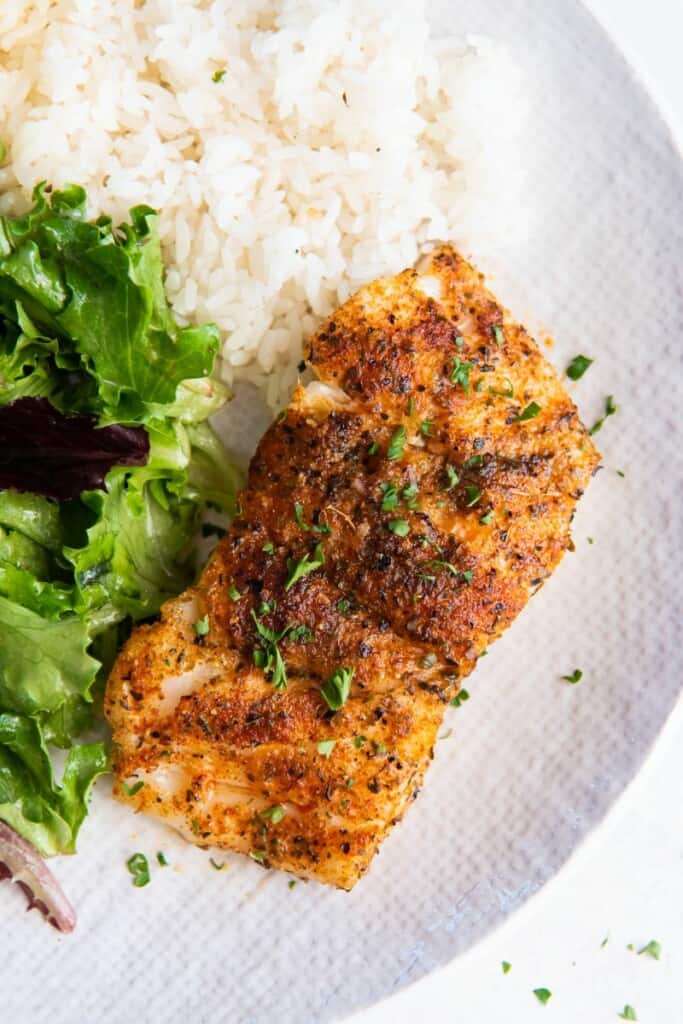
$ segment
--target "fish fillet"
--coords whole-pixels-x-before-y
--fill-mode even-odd
[[[120,653],[108,682],[105,710],[113,732],[116,796],[136,808],[162,817],[192,842],[238,850],[269,866],[349,890],[367,870],[379,845],[419,792],[446,706],[482,654],[519,613],[571,546],[569,522],[600,459],[572,402],[533,340],[497,303],[475,269],[446,245],[411,269],[364,287],[323,324],[310,343],[308,361],[318,379],[307,387],[297,386],[290,404],[262,439],[253,458],[239,513],[195,586],[164,606],[159,623],[137,627]]]

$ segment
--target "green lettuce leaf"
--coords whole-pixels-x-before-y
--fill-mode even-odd
[[[154,406],[174,403],[179,385],[185,380],[210,376],[220,344],[216,325],[180,327],[173,317],[164,293],[162,260],[154,209],[142,206],[131,209],[131,222],[115,232],[110,220],[104,217],[93,223],[85,221],[86,193],[75,185],[49,195],[43,183],[34,190],[34,208],[22,218],[0,218],[0,311],[13,326],[14,337],[5,342],[6,356],[24,351],[25,366],[9,367],[11,385],[3,400],[15,399],[27,366],[38,376],[29,393],[47,395],[63,410],[80,411],[83,407],[82,396],[75,409],[73,390],[84,388],[101,425],[114,422],[143,423]],[[66,370],[77,375],[76,388],[68,389],[63,378]],[[53,387],[46,391],[39,382],[52,380]],[[97,402],[92,399],[92,382],[97,390]]]
[[[58,621],[49,621],[27,608],[0,596],[0,708],[30,714],[42,711],[55,711],[71,694],[77,694],[87,700],[99,666],[98,662],[86,652],[90,639],[87,623],[74,615]]]
[[[34,494],[0,491],[0,816],[45,855],[74,851],[77,832],[87,811],[87,792],[107,766],[103,744],[73,744],[99,715],[106,676],[131,621],[156,615],[162,603],[182,590],[196,575],[197,527],[208,504],[230,514],[241,478],[206,421],[228,398],[225,388],[210,377],[220,341],[215,325],[183,327],[175,322],[165,295],[155,211],[145,206],[131,210],[131,223],[115,229],[108,218],[86,221],[86,193],[76,185],[52,192],[43,183],[34,190],[32,209],[21,217],[0,217],[0,406],[25,396],[45,398],[64,413],[88,413],[103,427],[115,423],[144,426],[150,440],[147,465],[111,468],[102,489],[82,492],[78,500],[57,502]],[[55,783],[50,747],[68,749],[61,785]]]
[[[108,770],[107,757],[102,743],[84,744],[72,748],[67,755],[61,785],[56,785],[43,731],[37,720],[26,716],[3,713],[0,717],[0,817],[31,842],[45,856],[74,852],[78,832],[87,812],[87,797],[92,784],[98,776]]]

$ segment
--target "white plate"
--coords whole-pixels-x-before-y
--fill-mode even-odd
[[[453,736],[441,742],[424,793],[388,841],[370,874],[351,895],[300,884],[289,892],[286,878],[234,857],[220,874],[208,865],[207,854],[182,844],[163,828],[114,806],[101,784],[76,857],[56,864],[79,909],[77,933],[61,939],[32,915],[20,916],[20,897],[5,885],[0,892],[4,924],[0,973],[4,1019],[37,1024],[152,1022],[325,1022],[394,991],[470,947],[550,878],[607,811],[638,769],[674,704],[683,678],[681,544],[683,273],[683,171],[664,124],[600,28],[575,0],[461,0],[433,5],[434,23],[465,27],[505,40],[528,73],[534,117],[527,147],[533,215],[524,247],[501,244],[495,255],[479,254],[479,261],[517,317],[557,338],[551,357],[560,368],[579,350],[595,357],[595,364],[574,392],[587,421],[597,417],[609,392],[621,408],[598,436],[605,464],[582,503],[574,528],[576,550],[471,678],[472,701],[452,714]],[[124,859],[138,849],[152,858],[162,848],[174,866],[156,870],[146,890],[131,887]],[[577,688],[561,683],[559,677],[579,666],[585,674]]]

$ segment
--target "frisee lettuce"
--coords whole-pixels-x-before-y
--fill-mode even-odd
[[[144,428],[151,448],[145,465],[113,465],[102,486],[83,491],[75,500],[58,502],[36,493],[0,490],[0,817],[46,855],[73,851],[92,782],[108,767],[104,743],[75,743],[93,723],[105,680],[127,622],[156,615],[162,602],[182,590],[195,575],[195,536],[206,504],[231,513],[239,477],[206,419],[227,399],[225,389],[211,377],[220,340],[215,325],[183,327],[176,323],[166,299],[155,211],[146,206],[131,209],[129,224],[114,228],[110,219],[86,220],[86,193],[76,185],[52,192],[44,183],[35,188],[33,208],[21,217],[0,217],[0,403],[10,424],[12,403],[21,398],[46,399],[60,413],[93,415],[99,428],[115,424]],[[50,746],[68,749],[61,783],[55,782]],[[87,461],[90,437],[84,433],[78,455]],[[35,443],[32,450],[18,454],[35,469]]]

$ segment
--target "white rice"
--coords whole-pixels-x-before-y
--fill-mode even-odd
[[[129,206],[143,202],[162,209],[161,232],[168,269],[167,288],[179,317],[215,321],[224,334],[223,371],[227,381],[251,379],[275,409],[284,401],[295,378],[303,337],[360,283],[411,264],[433,239],[452,239],[469,254],[482,255],[501,233],[519,231],[520,178],[517,145],[524,108],[519,74],[506,53],[489,40],[459,36],[431,38],[423,4],[414,0],[59,0],[2,0],[0,7],[0,136],[8,151],[0,176],[0,210],[19,210],[36,181],[77,182],[88,188],[93,214],[103,210],[122,220]]]

